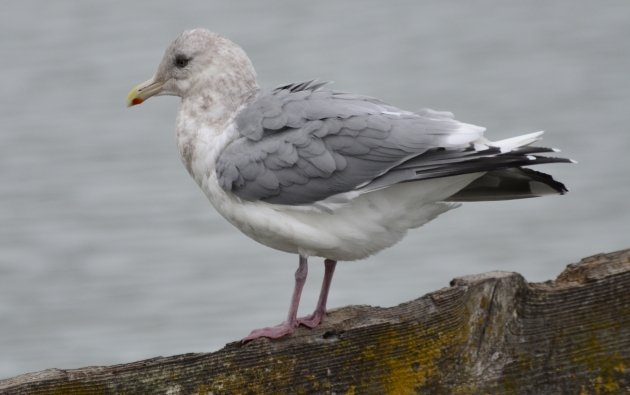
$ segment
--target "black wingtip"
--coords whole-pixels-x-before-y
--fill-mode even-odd
[[[491,201],[519,199],[536,197],[556,194],[563,195],[568,192],[568,188],[562,183],[554,179],[551,175],[526,168],[518,167],[513,168],[503,169],[491,171],[473,182],[449,198],[448,201],[468,202]]]

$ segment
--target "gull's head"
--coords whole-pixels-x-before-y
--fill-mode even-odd
[[[250,60],[242,49],[236,44],[222,36],[204,29],[196,29],[182,32],[167,48],[155,74],[152,78],[132,88],[127,97],[127,106],[140,104],[152,96],[165,95],[172,95],[184,98],[197,94],[212,96],[226,96],[231,99],[245,95],[257,88],[255,72]]]

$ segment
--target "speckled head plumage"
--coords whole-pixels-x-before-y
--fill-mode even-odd
[[[174,95],[185,99],[194,95],[220,96],[230,98],[241,95],[246,95],[248,91],[257,89],[255,72],[251,62],[241,47],[221,35],[204,29],[199,28],[182,32],[167,48],[155,74],[151,79],[134,87],[129,93],[127,99],[128,106],[140,104],[152,96],[165,95]]]

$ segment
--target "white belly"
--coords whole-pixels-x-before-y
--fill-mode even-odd
[[[201,183],[202,188],[217,211],[245,234],[258,242],[275,249],[307,256],[317,256],[335,260],[355,260],[364,258],[393,245],[402,239],[409,229],[419,227],[445,212],[459,205],[441,201],[462,188],[480,175],[472,174],[396,185],[388,188],[364,194],[331,211],[316,208],[275,205],[262,202],[251,202],[243,201],[220,188],[214,174]]]

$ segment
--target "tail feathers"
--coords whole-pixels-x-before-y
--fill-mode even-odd
[[[553,194],[564,194],[569,191],[562,183],[557,181],[550,175],[540,172],[520,167],[514,167],[490,171],[447,199],[447,201],[461,202],[492,201],[518,199],[543,196]]]
[[[531,133],[501,140],[497,141],[487,141],[487,145],[500,148],[501,152],[507,152],[512,151],[516,148],[526,146],[531,144],[542,139],[542,135],[544,134],[544,131],[540,131]]]
[[[494,142],[481,137],[465,147],[456,148],[438,147],[430,149],[398,165],[367,183],[360,185],[361,192],[367,192],[387,187],[399,183],[416,181],[475,173],[487,173],[449,199],[455,201],[473,201],[513,199],[531,197],[554,193],[566,193],[564,185],[556,181],[550,175],[522,168],[536,165],[554,163],[576,163],[572,160],[560,157],[548,156],[544,154],[560,152],[556,149],[529,145],[541,139],[543,132],[535,132]]]

